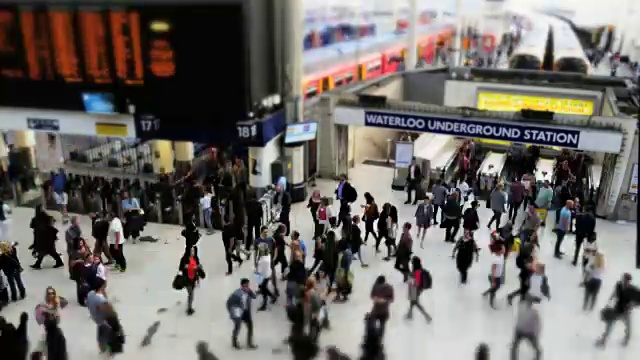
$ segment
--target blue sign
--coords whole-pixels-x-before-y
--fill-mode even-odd
[[[34,130],[43,131],[56,132],[60,130],[60,124],[59,120],[55,119],[30,118],[29,118],[27,118],[27,125],[29,129]]]
[[[371,111],[365,111],[365,126],[380,127],[399,130],[436,133],[455,136],[498,140],[547,146],[555,146],[573,149],[578,149],[580,138],[580,130],[544,127],[506,123],[500,123],[484,121],[455,119],[441,117],[421,116],[402,114],[394,114]]]

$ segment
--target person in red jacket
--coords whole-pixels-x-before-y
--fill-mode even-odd
[[[423,314],[428,323],[432,322],[432,318],[426,311],[419,301],[421,295],[424,290],[431,287],[430,283],[431,281],[429,273],[422,267],[421,259],[415,255],[412,259],[412,270],[411,275],[408,280],[410,306],[406,318],[410,320],[412,319],[413,309],[415,306]]]

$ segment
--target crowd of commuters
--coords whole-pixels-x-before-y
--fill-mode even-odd
[[[321,333],[332,330],[330,303],[349,303],[355,282],[353,267],[357,259],[365,269],[370,261],[361,250],[371,238],[377,257],[381,244],[387,249],[381,260],[391,262],[406,284],[409,307],[404,317],[410,321],[416,308],[429,324],[433,318],[420,299],[433,285],[432,275],[416,252],[419,238],[421,247],[434,226],[444,228],[444,241],[452,244],[452,255],[462,285],[467,284],[472,263],[481,256],[489,256],[488,287],[484,294],[492,308],[497,309],[496,296],[505,282],[506,262],[515,258],[520,286],[507,294],[507,304],[520,299],[511,352],[511,359],[518,359],[520,343],[525,340],[533,346],[537,360],[542,357],[540,303],[552,299],[551,280],[540,255],[538,235],[542,226],[552,226],[557,236],[555,256],[561,258],[562,241],[569,232],[575,232],[576,247],[572,263],[583,267],[584,311],[593,310],[601,287],[605,261],[598,244],[595,219],[589,206],[577,207],[579,201],[568,199],[551,220],[540,216],[560,201],[551,183],[537,184],[526,169],[514,171],[510,184],[498,180],[488,196],[487,206],[494,214],[486,225],[491,233],[489,255],[483,255],[474,235],[483,228],[478,213],[480,203],[475,196],[473,175],[478,162],[471,142],[461,147],[456,187],[438,179],[428,193],[420,191],[424,171],[413,161],[407,178],[408,206],[415,206],[415,222],[400,222],[396,205],[390,203],[378,204],[370,191],[360,197],[356,188],[342,175],[332,195],[313,192],[307,204],[313,226],[313,248],[307,249],[299,231],[290,228],[291,198],[284,183],[278,183],[273,194],[274,216],[273,226],[263,226],[264,210],[253,190],[248,188],[242,163],[225,163],[213,176],[200,179],[188,176],[168,187],[182,186],[184,252],[178,256],[178,272],[173,281],[173,289],[186,291],[186,314],[196,313],[195,301],[198,285],[206,276],[199,254],[199,209],[203,211],[207,232],[220,229],[229,276],[234,270],[234,264],[252,266],[256,282],[242,277],[238,288],[227,296],[226,308],[232,324],[231,345],[236,349],[255,349],[253,310],[268,311],[273,304],[284,304],[291,331],[286,341],[295,359],[312,359],[318,356]],[[125,332],[107,290],[109,272],[126,272],[125,244],[140,238],[149,213],[141,194],[133,191],[133,184],[99,200],[96,211],[90,211],[93,226],[91,234],[84,234],[75,215],[70,217],[63,206],[58,207],[66,224],[61,228],[44,208],[37,208],[31,224],[34,241],[30,248],[37,261],[30,267],[40,269],[44,256],[52,256],[56,267],[67,267],[69,279],[76,284],[76,304],[86,307],[96,327],[97,352],[108,358],[124,351]],[[60,311],[70,303],[51,287],[46,289],[45,299],[35,310],[34,317],[45,333],[42,341],[29,343],[25,325],[29,316],[24,313],[17,328],[0,318],[2,348],[12,359],[24,359],[30,351],[34,358],[67,359],[66,340],[59,326]],[[360,358],[370,360],[384,359],[385,330],[397,292],[382,274],[373,284],[356,284],[370,288],[371,308],[364,316],[365,333]],[[625,345],[630,339],[630,313],[639,300],[637,288],[631,284],[631,275],[625,274],[616,285],[611,304],[601,311],[606,330],[595,344],[605,346],[614,323],[620,319],[626,326]],[[0,305],[25,298],[25,285],[21,278],[22,266],[15,246],[10,241],[0,242]],[[560,159],[554,185],[570,188],[578,170],[571,170],[572,159]],[[59,200],[72,190],[64,172],[52,178],[51,190]],[[481,343],[477,351],[477,359],[489,359],[489,347]],[[335,348],[328,348],[329,358],[346,359],[350,357]],[[89,196],[104,190],[79,180]],[[57,252],[56,243],[64,235],[66,249],[65,257]],[[246,342],[239,341],[242,329],[246,327]],[[211,354],[204,346],[199,346],[198,354]],[[88,247],[89,238],[95,239],[93,248]]]

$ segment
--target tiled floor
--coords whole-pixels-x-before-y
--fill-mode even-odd
[[[271,351],[279,347],[290,329],[281,306],[255,315],[256,343],[261,347],[253,352],[233,351],[230,346],[231,325],[224,306],[227,296],[237,287],[241,276],[253,279],[251,266],[245,265],[231,276],[224,277],[225,265],[220,235],[204,236],[201,242],[201,257],[208,275],[196,293],[196,314],[192,317],[185,316],[186,293],[174,291],[170,286],[183,248],[182,240],[177,240],[180,229],[172,226],[149,225],[144,233],[161,238],[161,242],[125,245],[130,267],[126,274],[110,275],[109,291],[120,314],[127,336],[126,352],[119,359],[195,359],[194,344],[200,340],[208,341],[219,359],[289,359],[287,354],[276,354]],[[358,353],[363,331],[362,316],[370,309],[369,290],[376,276],[384,273],[397,290],[385,343],[389,359],[443,360],[470,359],[477,344],[484,341],[491,346],[493,360],[508,359],[508,350],[515,319],[515,308],[508,307],[504,299],[507,292],[519,286],[513,261],[508,265],[506,286],[498,293],[498,310],[491,310],[479,294],[487,287],[486,277],[489,270],[487,251],[483,251],[479,261],[470,271],[470,284],[465,287],[459,286],[454,263],[450,256],[451,246],[443,242],[443,230],[433,228],[428,235],[424,249],[415,248],[433,274],[435,287],[423,297],[423,303],[435,320],[429,326],[418,316],[410,323],[402,318],[408,306],[405,286],[392,266],[373,254],[370,242],[365,255],[372,266],[366,269],[355,266],[354,293],[350,303],[331,305],[332,330],[322,334],[322,345],[335,345],[355,357]],[[640,337],[634,336],[628,348],[621,348],[622,325],[615,327],[609,347],[604,350],[594,349],[593,343],[603,328],[597,313],[585,314],[581,311],[580,269],[572,267],[569,260],[556,260],[550,256],[554,235],[547,228],[542,240],[542,252],[547,265],[553,299],[540,306],[544,321],[542,341],[546,360],[591,359],[635,360],[640,349]],[[5,309],[2,315],[15,322],[23,310],[31,314],[37,303],[43,299],[45,286],[53,285],[72,302],[62,313],[62,326],[67,337],[71,359],[89,359],[95,356],[95,329],[86,309],[76,306],[74,284],[68,280],[64,269],[34,271],[28,268],[32,261],[26,247],[32,241],[28,225],[33,209],[15,209],[12,240],[20,242],[21,259],[26,269],[23,274],[28,290],[28,298]],[[640,282],[640,275],[633,267],[636,235],[635,224],[621,225],[599,220],[600,243],[609,258],[598,309],[605,304],[614,283],[622,272],[631,270]],[[392,169],[360,165],[351,171],[350,178],[359,191],[358,203],[362,202],[364,191],[370,191],[379,203],[392,202],[398,205],[401,222],[412,221],[414,207],[403,204],[405,194],[390,191]],[[295,204],[291,225],[308,239],[312,232],[309,214],[304,204]],[[159,320],[160,326],[149,347],[139,346],[149,326]],[[336,183],[322,180],[317,187],[325,194],[332,194]],[[32,341],[42,335],[33,319],[29,324]],[[486,246],[489,231],[484,227],[477,236],[482,246]],[[491,214],[483,205],[479,211],[485,224]],[[527,345],[522,345],[522,360],[531,358]],[[574,249],[571,236],[565,243],[567,254]],[[90,233],[89,219],[83,218],[82,223],[84,232]],[[307,248],[312,249],[311,242],[307,240]],[[49,259],[44,266],[54,265]]]

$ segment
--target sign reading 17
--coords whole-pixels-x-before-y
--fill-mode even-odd
[[[148,118],[142,119],[140,122],[142,131],[147,132],[154,131],[158,131],[160,127],[160,119],[150,117]]]
[[[244,139],[252,138],[257,136],[257,126],[258,125],[255,124],[251,125],[239,125],[237,126],[238,136],[240,138],[246,138]]]

